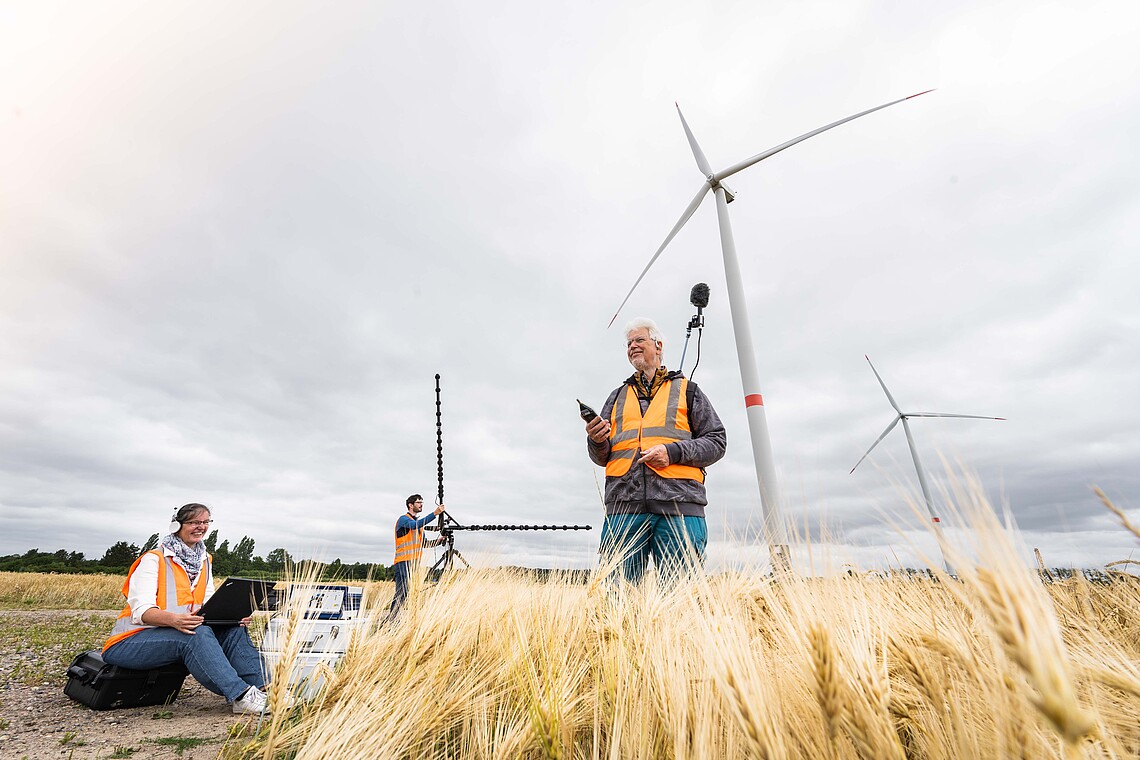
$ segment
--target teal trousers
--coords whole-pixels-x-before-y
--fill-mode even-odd
[[[607,516],[602,526],[600,551],[604,563],[620,557],[619,573],[624,580],[633,583],[640,583],[651,558],[663,583],[670,584],[680,577],[703,565],[707,540],[706,518],[685,516],[666,516],[651,514],[620,514]]]

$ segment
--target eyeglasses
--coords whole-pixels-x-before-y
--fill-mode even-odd
[[[212,518],[207,520],[188,521],[182,524],[188,526],[198,527],[202,527],[209,526],[213,522]]]
[[[631,339],[626,342],[627,348],[634,344],[641,346],[649,342],[652,342],[652,339],[648,337],[640,337]]]

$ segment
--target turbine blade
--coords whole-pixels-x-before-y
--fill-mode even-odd
[[[697,164],[703,176],[708,177],[713,173],[707,160],[689,127],[678,104],[675,103],[687,138]]]
[[[935,417],[958,418],[983,419],[998,420],[1005,421],[1006,418],[999,417],[972,415],[941,413],[920,412],[915,413],[907,413],[906,417]]]
[[[864,454],[848,474],[853,473],[858,466],[885,437],[889,434],[902,418],[900,413],[887,427],[884,431]]]
[[[864,355],[868,362],[879,383],[887,396],[889,402],[896,412],[901,416],[902,412],[897,403],[881,378],[868,356]]]
[[[881,105],[861,112],[816,129],[765,151],[715,174],[713,179],[720,181],[773,155],[821,133],[866,115],[927,93],[934,90],[928,90]]]
[[[663,251],[700,205],[710,188],[706,181],[702,186],[673,228],[650,260],[629,291],[608,324],[607,329],[613,324],[621,310],[627,302],[636,288]]]

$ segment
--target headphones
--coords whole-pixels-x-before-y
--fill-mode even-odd
[[[176,534],[181,528],[184,521],[196,510],[203,509],[209,512],[209,508],[202,504],[196,503],[189,503],[179,508],[172,516],[168,528],[169,534]]]

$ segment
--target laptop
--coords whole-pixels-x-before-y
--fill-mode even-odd
[[[205,625],[219,626],[236,625],[251,615],[253,611],[263,608],[274,582],[270,581],[231,577],[226,579],[215,592],[196,613],[205,618]]]

